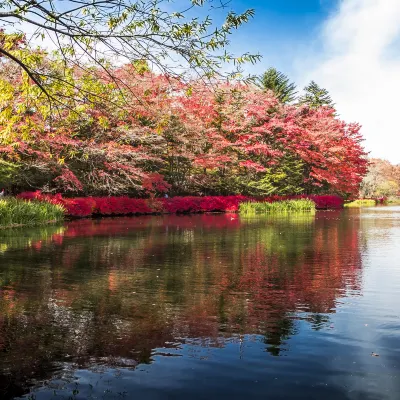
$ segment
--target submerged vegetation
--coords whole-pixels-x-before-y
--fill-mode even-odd
[[[0,200],[0,228],[3,228],[19,226],[44,224],[54,222],[62,221],[64,218],[64,210],[62,206],[46,202],[32,201],[25,201],[20,199],[9,198]]]
[[[296,200],[287,200],[276,202],[245,202],[240,204],[239,210],[240,214],[249,215],[256,214],[275,213],[298,212],[312,212],[316,210],[315,204],[312,200],[306,199],[300,199]]]

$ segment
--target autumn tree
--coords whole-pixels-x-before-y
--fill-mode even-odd
[[[48,87],[66,100],[54,113],[38,87],[10,63],[0,73],[0,156],[4,180],[12,183],[14,190],[38,189],[87,195],[124,194],[143,196],[169,188],[171,194],[244,194],[255,195],[309,193],[329,193],[356,194],[365,171],[366,162],[359,125],[343,122],[335,116],[333,109],[325,107],[313,108],[280,102],[271,91],[264,92],[252,86],[239,83],[216,81],[212,89],[201,79],[185,82],[180,79],[152,72],[144,61],[112,69],[114,74],[126,89],[121,90],[114,80],[101,69],[92,68],[88,71],[72,68],[65,69],[68,82],[73,82],[85,96],[85,102],[74,101],[75,86],[54,81]],[[31,56],[51,70],[63,69],[59,62],[35,52]],[[103,103],[97,100],[102,95]]]
[[[250,194],[327,193],[334,192],[344,194],[357,193],[362,179],[366,171],[367,161],[358,124],[348,124],[335,117],[333,109],[322,107],[316,109],[300,106],[281,104],[272,92],[264,93],[246,86],[230,86],[220,87],[219,97],[207,96],[196,89],[191,97],[191,112],[197,115],[197,126],[202,126],[209,144],[204,153],[195,157],[194,164],[203,167],[208,178],[213,177],[216,184],[221,181],[232,184],[230,191]]]
[[[388,196],[395,196],[399,194],[400,190],[400,166],[391,164],[389,161],[375,158],[369,160],[368,171],[361,184],[360,191],[360,197],[365,198]]]
[[[264,90],[271,90],[280,102],[284,103],[288,103],[293,102],[296,98],[297,93],[295,84],[289,81],[289,79],[286,75],[271,66],[270,68],[259,77],[257,82],[258,86]]]

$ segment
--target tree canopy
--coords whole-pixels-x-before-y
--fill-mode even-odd
[[[400,165],[392,165],[389,161],[375,158],[369,159],[368,171],[361,184],[360,191],[360,197],[364,198],[388,196],[399,196],[400,192]]]
[[[168,188],[171,194],[213,194],[218,195],[237,194],[262,195],[268,194],[325,193],[355,194],[366,169],[366,162],[359,125],[347,123],[335,117],[333,109],[326,107],[312,108],[281,103],[271,91],[265,92],[251,86],[236,82],[217,82],[212,89],[200,79],[186,82],[153,72],[141,64],[128,64],[111,70],[121,84],[120,89],[111,77],[102,70],[93,68],[89,71],[66,69],[68,79],[85,94],[87,101],[79,102],[72,101],[75,92],[74,85],[53,83],[52,89],[59,97],[70,100],[55,113],[44,99],[36,85],[19,70],[3,70],[0,74],[0,155],[4,179],[15,191],[37,189],[67,193],[94,194],[126,194],[141,196],[149,192],[161,192]],[[42,63],[57,71],[58,62],[43,57]]]

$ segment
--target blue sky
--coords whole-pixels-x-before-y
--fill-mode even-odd
[[[252,72],[258,72],[269,66],[273,66],[288,74],[293,73],[295,61],[304,46],[318,48],[318,41],[319,33],[324,22],[337,7],[337,0],[231,0],[230,7],[237,12],[250,8],[255,9],[256,14],[254,20],[245,26],[235,35],[232,41],[232,48],[239,52],[244,50],[254,53],[259,53],[263,56],[263,60],[253,68],[246,68]]]
[[[396,163],[400,163],[400,132],[398,120],[398,95],[400,89],[400,0],[232,0],[227,8],[240,12],[248,8],[254,8],[256,13],[255,18],[232,36],[231,49],[236,53],[248,52],[261,54],[264,58],[255,66],[246,65],[246,73],[261,73],[270,66],[274,66],[289,76],[291,80],[295,81],[300,89],[312,79],[329,90],[341,117],[347,121],[358,122],[363,126],[362,131],[366,139],[365,146],[371,156],[384,158]],[[217,20],[223,15],[221,11],[214,14]]]

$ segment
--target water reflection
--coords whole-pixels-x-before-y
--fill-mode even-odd
[[[272,363],[268,356],[297,356],[291,345],[297,336],[307,352],[313,352],[319,333],[324,334],[335,329],[334,316],[340,304],[350,298],[355,299],[362,294],[363,267],[361,254],[366,243],[360,216],[354,211],[345,212],[337,211],[292,218],[242,218],[226,215],[168,216],[74,221],[60,227],[47,227],[30,231],[24,230],[0,232],[0,390],[5,398],[21,396],[33,389],[37,398],[46,398],[55,390],[64,395],[85,398],[96,393],[86,384],[86,393],[73,387],[79,382],[91,382],[88,373],[137,369],[130,378],[132,386],[143,365],[169,369],[169,374],[173,374],[168,358],[179,359],[182,367],[193,358],[209,363],[210,358],[221,362],[238,351],[238,358]],[[124,393],[122,382],[117,381],[109,392],[110,396]],[[184,385],[187,394],[193,397],[192,386]],[[130,389],[137,391],[140,386],[137,381]],[[239,378],[233,371],[230,379],[234,381]],[[299,365],[291,365],[292,371],[299,369]],[[204,368],[197,372],[206,377]],[[306,364],[310,374],[314,367]]]

